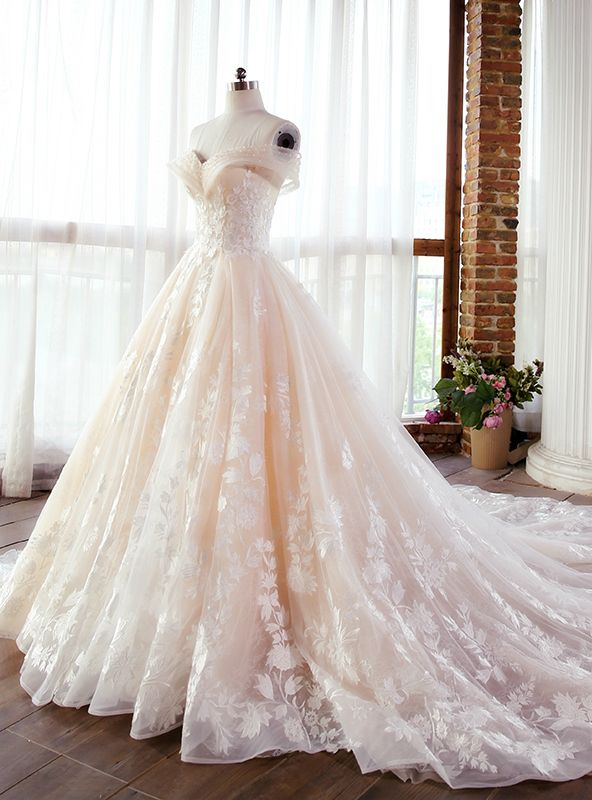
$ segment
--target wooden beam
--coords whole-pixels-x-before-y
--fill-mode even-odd
[[[442,357],[449,353],[457,341],[459,314],[459,282],[461,241],[460,232],[462,189],[461,182],[462,167],[463,85],[465,54],[464,40],[465,28],[465,0],[450,0],[447,136],[445,210],[444,268],[443,291]],[[449,365],[442,363],[442,376],[451,374]]]
[[[445,239],[421,239],[415,238],[413,245],[413,256],[430,256],[443,257],[445,252]]]

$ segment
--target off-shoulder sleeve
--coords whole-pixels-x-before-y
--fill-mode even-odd
[[[301,155],[299,151],[279,148],[277,148],[279,152],[287,155],[281,157],[285,158],[285,170],[283,176],[283,182],[280,188],[280,193],[284,194],[298,189],[300,184],[299,180],[300,172]]]
[[[266,144],[264,145],[247,145],[226,150],[222,150],[210,157],[202,166],[202,178],[204,182],[204,192],[212,185],[220,171],[228,166],[261,167],[271,170],[278,175],[281,181],[280,188],[280,194],[295,190],[299,185],[299,168],[301,156],[299,151],[280,147],[274,144]]]
[[[299,187],[299,178],[301,155],[299,150],[280,147],[274,144],[260,147],[260,153],[257,153],[258,148],[255,148],[255,160],[260,156],[262,165],[270,168],[277,172],[283,180],[280,189],[280,194],[284,194],[295,190]]]
[[[281,182],[279,192],[283,194],[299,188],[299,172],[301,156],[299,151],[280,147],[274,144],[242,146],[220,151],[202,163],[193,149],[188,149],[175,158],[167,162],[167,166],[181,179],[186,189],[192,198],[205,194],[214,183],[219,172],[227,166],[259,166],[269,169],[279,175]]]
[[[194,199],[201,191],[201,163],[196,153],[193,149],[188,149],[175,158],[167,162],[166,165],[175,175],[181,179],[189,195]]]

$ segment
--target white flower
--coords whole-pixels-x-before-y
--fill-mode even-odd
[[[423,740],[427,742],[430,740],[432,731],[430,723],[427,716],[416,714],[409,721],[410,725],[414,727]]]
[[[271,668],[276,668],[282,671],[294,668],[295,664],[291,648],[288,644],[275,644],[268,654],[266,663]]]
[[[559,743],[550,741],[534,745],[530,756],[534,767],[542,773],[550,773],[557,765],[558,761],[566,758],[573,759],[575,746],[573,742],[569,742],[564,745]]]
[[[413,606],[413,610],[409,613],[407,621],[412,629],[415,628],[427,635],[432,635],[438,633],[438,628],[434,619],[434,616],[424,603],[414,601]]]
[[[256,706],[252,703],[248,703],[246,709],[239,713],[239,729],[241,737],[253,738],[258,735],[262,724],[267,725],[272,716],[261,706]]]
[[[302,741],[306,739],[306,733],[299,719],[295,717],[289,717],[284,722],[283,728],[287,738],[291,741],[298,742]]]
[[[310,571],[305,569],[301,564],[293,563],[288,570],[288,582],[289,586],[294,592],[308,594],[316,591],[316,580],[314,576]]]
[[[558,715],[566,719],[576,721],[586,721],[587,716],[585,709],[581,707],[580,700],[567,693],[558,693],[553,696],[553,702],[555,705]]]
[[[532,682],[521,684],[508,694],[508,699],[509,701],[506,705],[509,710],[517,714],[520,714],[522,706],[528,705],[531,701],[534,688],[534,683]]]
[[[386,561],[382,561],[378,559],[373,560],[368,562],[363,571],[364,578],[370,583],[380,583],[391,576],[391,570]]]
[[[324,697],[323,691],[319,685],[315,684],[312,689],[307,703],[308,707],[313,710],[320,710]]]
[[[275,596],[270,593],[265,593],[258,596],[258,604],[261,610],[261,618],[266,621],[270,619],[274,613],[275,607]]]
[[[253,528],[257,521],[258,517],[258,510],[256,506],[244,504],[237,511],[237,524],[242,528],[248,529]]]
[[[391,587],[391,597],[394,603],[398,605],[402,600],[405,594],[405,590],[400,580],[397,580]]]

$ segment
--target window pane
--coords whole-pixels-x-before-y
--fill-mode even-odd
[[[418,0],[418,62],[417,85],[417,117],[415,215],[414,234],[416,238],[444,238],[444,211],[448,86],[448,45],[449,3],[444,0]]]
[[[438,257],[415,257],[414,262],[413,289],[413,303],[411,324],[412,328],[409,381],[404,410],[404,414],[421,414],[434,403],[436,396],[432,388],[439,379],[441,363],[442,309],[443,258]]]

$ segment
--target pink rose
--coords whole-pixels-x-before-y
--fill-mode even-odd
[[[484,419],[483,425],[488,428],[497,428],[503,424],[503,421],[501,417],[495,414],[488,416]]]
[[[507,407],[507,404],[505,403],[497,403],[493,408],[493,413],[500,416]]]
[[[442,416],[439,411],[435,410],[427,410],[424,417],[427,422],[431,424],[434,424],[439,422]]]
[[[504,397],[506,401],[509,401],[511,398],[511,392],[508,390],[506,390],[504,394]]]
[[[477,386],[473,385],[470,385],[466,387],[464,391],[465,395],[476,392],[477,390]]]

